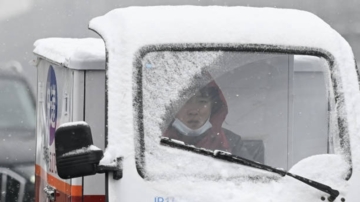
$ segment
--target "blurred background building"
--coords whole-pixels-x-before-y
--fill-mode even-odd
[[[36,83],[36,69],[28,63],[35,58],[32,53],[34,41],[40,38],[51,37],[97,37],[97,35],[87,29],[88,23],[92,18],[103,14],[115,8],[133,6],[164,5],[207,5],[244,6],[267,7],[289,8],[298,9],[309,11],[319,16],[327,22],[347,39],[354,51],[356,58],[360,59],[360,13],[358,10],[360,7],[360,1],[356,0],[339,1],[339,0],[316,1],[312,0],[209,0],[176,0],[172,1],[162,0],[113,0],[99,1],[81,0],[77,1],[69,0],[54,1],[40,0],[0,0],[0,64],[12,60],[19,61],[24,69],[24,73],[34,87]]]

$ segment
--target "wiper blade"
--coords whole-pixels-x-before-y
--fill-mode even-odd
[[[270,166],[259,163],[251,160],[236,156],[228,152],[223,151],[219,150],[215,150],[215,151],[202,148],[198,148],[192,145],[187,145],[181,141],[175,140],[165,137],[160,137],[160,144],[167,146],[173,147],[189,151],[219,159],[247,166],[263,170],[275,173],[280,175],[283,177],[287,175],[294,178],[319,190],[329,194],[328,201],[334,201],[339,195],[339,191],[331,188],[331,187],[321,183],[293,174],[283,170],[274,168]]]

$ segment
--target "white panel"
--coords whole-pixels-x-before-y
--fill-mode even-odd
[[[71,105],[72,107],[72,121],[84,121],[84,71],[78,71],[74,70],[73,72],[72,70],[74,77],[74,82],[72,92],[73,101]],[[75,178],[71,179],[71,185],[82,185],[82,177],[78,177],[80,178]]]
[[[320,72],[313,73],[309,72],[296,72],[294,80],[294,96],[300,99],[294,99],[294,137],[293,141],[294,145],[294,151],[291,158],[293,164],[304,158],[312,155],[328,153],[328,110],[327,96],[324,78],[324,74]]]
[[[73,111],[72,118],[73,116],[72,121],[83,121],[84,119],[84,72],[82,71],[73,71],[74,77],[73,96],[73,100],[72,107]]]
[[[86,71],[85,76],[86,80],[85,81],[85,120],[91,128],[93,141],[96,146],[104,150],[105,144],[105,71]],[[88,176],[84,178],[84,195],[105,195],[105,174],[99,174],[92,176]]]
[[[73,75],[70,70],[48,62],[44,60],[40,60],[38,67],[38,86],[37,93],[38,91],[37,99],[37,139],[36,164],[41,167],[40,176],[46,182],[40,181],[39,196],[40,201],[45,200],[46,196],[44,195],[43,188],[47,185],[56,186],[47,180],[47,176],[48,174],[60,180],[70,184],[70,180],[61,180],[57,174],[55,156],[55,145],[54,141],[55,135],[55,130],[63,123],[71,121],[72,117],[70,116],[71,112],[69,106],[72,97],[69,96],[73,85]],[[61,190],[58,186],[54,188]]]

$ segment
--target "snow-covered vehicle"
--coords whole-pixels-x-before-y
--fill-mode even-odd
[[[37,40],[34,51],[37,56],[38,80],[38,89],[36,177],[36,201],[66,201],[69,197],[75,201],[196,201],[357,201],[356,189],[360,176],[360,101],[359,84],[354,57],[350,46],[338,33],[315,15],[303,11],[271,8],[165,6],[156,7],[116,9],[91,21],[89,27],[104,39],[69,39],[53,38]]]
[[[10,61],[0,65],[0,135],[1,139],[0,154],[0,175],[1,183],[0,188],[1,192],[0,201],[5,201],[30,202],[34,201],[35,176],[34,169],[35,156],[33,152],[35,148],[35,129],[36,125],[35,116],[35,96],[28,81],[22,71],[22,67],[18,61]]]

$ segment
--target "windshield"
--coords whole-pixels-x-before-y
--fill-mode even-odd
[[[210,150],[223,150],[238,156],[279,168],[288,169],[301,160],[312,155],[332,153],[334,149],[331,143],[338,135],[338,130],[335,121],[336,114],[332,112],[333,100],[331,85],[328,72],[329,68],[326,60],[313,56],[215,51],[162,51],[147,53],[142,59],[142,87],[144,140],[140,142],[144,148],[143,167],[148,176],[160,175],[164,175],[164,171],[158,167],[166,167],[165,172],[185,172],[188,176],[210,165],[204,161],[194,160],[193,154],[188,154],[181,151],[176,151],[158,146],[160,136],[182,141],[186,144]]]
[[[0,129],[16,128],[31,129],[35,129],[35,106],[28,88],[24,83],[16,79],[0,79]]]

